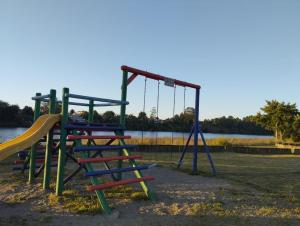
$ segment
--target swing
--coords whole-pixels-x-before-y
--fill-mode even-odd
[[[154,123],[156,124],[160,124],[159,113],[159,108],[160,94],[160,81],[158,81],[157,96],[156,111],[156,118],[154,119]]]
[[[172,117],[173,125],[174,123],[175,112],[176,104],[176,85],[174,85],[173,100],[173,113]],[[171,137],[171,143],[173,146],[174,140],[174,125],[173,127],[171,134],[172,134]]]
[[[209,149],[205,141],[205,136],[204,138],[203,132],[200,125],[199,116],[200,89],[202,87],[199,85],[167,77],[157,74],[130,67],[123,65],[121,68],[123,72],[124,84],[124,92],[126,95],[127,88],[130,83],[138,76],[143,76],[150,79],[158,81],[164,81],[166,86],[174,87],[174,85],[191,88],[195,91],[195,105],[194,120],[193,125],[190,132],[180,158],[178,162],[178,168],[181,167],[184,158],[189,146],[192,137],[194,137],[193,144],[193,154],[192,169],[194,173],[198,173],[198,156],[199,148],[198,141],[199,133],[204,144],[204,150],[207,154],[210,165],[211,166],[213,175],[216,175],[216,172],[213,161],[210,154]],[[159,82],[158,84],[158,89],[157,108],[158,108],[159,98]],[[160,122],[158,115],[159,109],[157,109],[157,113],[156,122]],[[130,77],[128,79],[128,73],[132,73]],[[182,139],[185,140],[184,134]],[[185,104],[184,104],[184,112],[185,110]],[[184,90],[184,96],[186,95]],[[184,97],[184,101],[185,102],[185,97]]]
[[[154,120],[154,124],[156,125],[160,124],[159,113],[159,109],[160,93],[160,81],[158,81],[157,90],[157,99],[156,108],[157,106],[156,111],[156,118]],[[158,143],[158,131],[156,127],[156,139],[155,144],[157,147]]]

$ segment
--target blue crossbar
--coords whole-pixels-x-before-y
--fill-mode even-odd
[[[86,96],[74,94],[68,94],[68,97],[71,98],[87,100],[91,100],[101,102],[112,103],[122,105],[124,104],[127,105],[130,103],[126,101],[115,100],[102,98]]]
[[[69,125],[65,126],[65,129],[72,129],[81,130],[92,131],[90,130],[95,131],[117,131],[124,130],[120,127],[103,126],[98,126],[82,125]]]
[[[71,122],[70,125],[74,125],[89,126],[96,126],[111,127],[117,127],[120,125],[116,123],[95,123],[79,122]]]
[[[100,176],[113,173],[128,172],[138,170],[145,170],[151,168],[151,165],[143,165],[141,166],[131,167],[123,168],[119,168],[108,170],[102,170],[90,172],[88,172],[84,175],[89,177],[92,176]]]
[[[96,151],[109,150],[113,150],[128,149],[132,149],[138,147],[137,145],[116,145],[102,146],[104,145],[100,146],[100,145],[98,146],[82,146],[76,147],[74,148],[74,152],[89,151]]]
[[[18,157],[21,158],[29,156],[28,155],[28,151],[21,151],[18,153]],[[37,157],[40,157],[45,155],[45,152],[37,152]],[[52,155],[57,155],[58,153],[58,151],[54,151],[53,150]]]
[[[38,96],[32,97],[32,100],[42,100],[50,97],[50,94],[48,94],[46,95]]]

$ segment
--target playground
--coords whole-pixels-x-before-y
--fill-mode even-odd
[[[121,66],[122,82],[120,100],[116,100],[77,94],[67,88],[63,88],[62,97],[58,97],[54,88],[47,94],[37,93],[32,99],[35,103],[34,124],[23,134],[0,145],[0,225],[6,225],[109,225],[208,225],[294,225],[299,223],[300,212],[298,162],[298,155],[289,154],[273,155],[260,155],[233,153],[222,150],[211,152],[203,133],[199,119],[200,86],[127,66]],[[131,137],[125,135],[126,125],[126,107],[130,104],[127,99],[127,93],[130,86],[138,76],[145,77],[144,100],[143,108],[145,108],[146,86],[147,79],[157,82],[157,106],[156,123],[160,123],[159,113],[160,83],[173,88],[174,95],[173,104],[173,117],[176,101],[176,87],[191,88],[195,92],[194,101],[193,124],[187,139],[183,138],[183,144],[177,153],[168,153],[162,145],[147,151],[140,145],[127,144]],[[119,108],[121,121],[117,124],[93,122],[94,110],[102,107]],[[70,115],[70,106],[79,106],[88,108],[88,121]],[[41,103],[48,103],[47,113],[41,114]],[[102,132],[100,135],[93,132]]]

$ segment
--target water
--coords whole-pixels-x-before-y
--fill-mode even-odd
[[[28,128],[0,128],[0,142],[6,141],[11,139],[23,133]],[[125,135],[129,135],[136,138],[141,137],[143,132],[144,136],[144,137],[155,138],[156,136],[159,137],[170,137],[172,136],[172,132],[152,132],[146,131],[148,132],[136,131],[127,131],[126,130]],[[220,137],[233,138],[272,138],[272,136],[247,135],[237,134],[223,134],[209,133],[205,133],[204,135],[206,139],[216,138]],[[181,138],[184,136],[186,139],[190,133],[173,132],[173,136],[174,138],[178,137]],[[94,135],[113,135],[113,133],[101,132],[95,132]]]

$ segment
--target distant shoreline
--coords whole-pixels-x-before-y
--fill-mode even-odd
[[[268,138],[273,138],[275,137],[271,134],[260,134],[242,133],[237,133],[231,132],[233,133],[228,132],[224,133],[220,132],[204,132],[204,134],[220,135],[224,135],[226,138],[226,135],[235,136],[236,134],[236,137],[243,136],[256,136]],[[144,131],[138,130],[125,130],[125,131],[133,133],[140,133],[144,132],[145,133],[157,133],[155,132],[162,133],[168,133],[181,134],[179,133],[189,134],[189,132],[179,131],[181,132],[173,131],[163,131],[145,130]],[[14,127],[4,126],[0,126],[0,129],[23,129],[25,130],[29,128],[29,127],[20,126]]]

